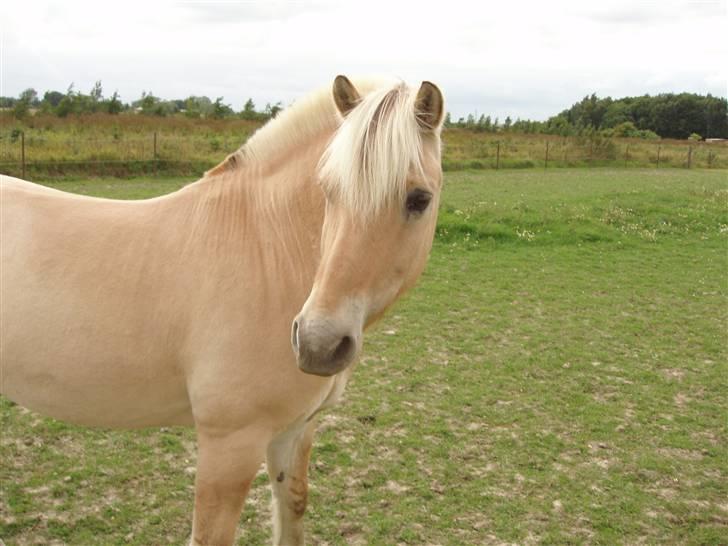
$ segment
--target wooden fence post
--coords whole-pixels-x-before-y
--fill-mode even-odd
[[[661,145],[658,145],[657,156],[656,164],[656,168],[659,168],[660,158]]]
[[[590,167],[592,166],[593,156],[594,146],[593,139],[590,143],[589,165]]]
[[[687,168],[690,169],[691,167],[691,162],[692,148],[690,145],[688,149],[687,164]]]
[[[625,148],[624,162],[624,166],[626,167],[628,162],[629,156],[629,145],[627,144]]]
[[[26,172],[25,149],[25,144],[24,131],[21,131],[21,166],[22,176],[21,176],[24,180],[26,177]]]
[[[544,169],[547,169],[549,154],[549,142],[548,140],[546,141],[545,158]]]
[[[496,170],[500,169],[499,168],[500,149],[500,141],[498,141],[497,144],[496,163]]]
[[[156,177],[158,170],[158,164],[157,143],[157,134],[156,130],[153,134],[153,151],[154,173]]]

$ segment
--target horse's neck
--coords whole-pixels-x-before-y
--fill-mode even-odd
[[[254,260],[270,275],[283,274],[286,270],[296,275],[290,280],[305,289],[309,289],[320,258],[320,241],[325,205],[324,195],[316,180],[315,171],[322,149],[321,145],[299,150],[286,161],[275,165],[259,165],[243,166],[235,170],[194,183],[185,194],[188,221],[192,224],[189,228],[189,239],[195,247],[216,250],[215,255],[224,260]]]

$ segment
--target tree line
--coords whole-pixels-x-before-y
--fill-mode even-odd
[[[725,98],[689,93],[617,98],[600,98],[595,94],[589,95],[562,112],[543,121],[525,120],[507,117],[501,122],[498,117],[469,115],[454,122],[448,112],[445,123],[449,127],[457,127],[479,132],[499,133],[503,132],[555,134],[565,136],[599,134],[606,136],[635,137],[648,139],[661,138],[691,139],[712,138],[728,138],[728,102]],[[140,98],[130,103],[123,102],[116,91],[109,97],[104,96],[101,82],[97,81],[88,93],[79,92],[72,83],[65,93],[47,90],[41,99],[35,89],[26,89],[17,98],[0,96],[0,108],[11,109],[16,118],[22,120],[34,111],[63,117],[98,112],[117,114],[128,112],[159,116],[181,115],[193,118],[236,118],[264,121],[276,116],[283,108],[281,101],[258,110],[252,99],[248,99],[242,110],[236,112],[221,96],[213,100],[205,96],[190,96],[184,99],[164,100],[150,92],[143,92]]]
[[[636,137],[648,139],[659,138],[691,139],[712,138],[728,138],[728,102],[725,98],[689,93],[673,94],[669,93],[653,96],[625,97],[620,99],[600,98],[595,94],[589,95],[562,112],[543,121],[537,121],[506,118],[502,121],[483,115],[478,118],[472,114],[453,122],[448,114],[446,124],[452,127],[459,127],[480,132],[507,132],[552,134],[568,136],[599,133],[605,136]]]
[[[78,91],[72,83],[65,93],[57,91],[46,91],[41,99],[35,89],[29,88],[20,93],[18,97],[0,97],[0,108],[11,110],[15,118],[21,120],[35,112],[56,115],[60,117],[94,113],[118,114],[131,112],[146,115],[164,116],[181,115],[192,118],[212,118],[216,119],[237,118],[252,120],[265,121],[275,116],[283,107],[281,102],[266,105],[264,109],[259,111],[252,99],[248,99],[242,110],[237,112],[220,97],[213,100],[205,96],[190,96],[184,99],[164,100],[150,92],[143,91],[140,98],[130,103],[123,102],[116,91],[109,97],[104,97],[102,83],[98,80],[88,94]]]

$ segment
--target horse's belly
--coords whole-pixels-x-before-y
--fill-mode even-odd
[[[84,425],[114,427],[137,427],[173,424],[189,424],[192,420],[185,376],[175,351],[170,348],[177,341],[170,338],[169,329],[148,318],[147,313],[133,314],[112,312],[120,307],[117,296],[107,312],[99,312],[97,301],[105,301],[104,295],[83,303],[74,295],[63,294],[57,284],[42,288],[35,282],[22,279],[8,271],[8,279],[4,278],[0,319],[0,392],[21,405],[55,418]]]
[[[2,368],[3,375],[2,393],[18,404],[48,416],[80,425],[119,428],[135,428],[149,426],[176,425],[192,425],[192,416],[184,380],[171,375],[163,377],[146,376],[143,381],[130,363],[116,362],[96,362],[92,369],[81,366],[74,359],[59,358],[52,361],[37,361],[26,355],[13,355],[4,352]]]

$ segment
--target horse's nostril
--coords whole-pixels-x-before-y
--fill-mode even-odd
[[[294,320],[293,322],[292,329],[292,335],[291,342],[293,347],[296,352],[298,352],[299,348],[299,344],[298,333],[299,327],[298,320]]]
[[[340,342],[336,348],[333,354],[333,360],[336,361],[346,358],[349,354],[353,345],[353,339],[349,336],[345,336]]]

